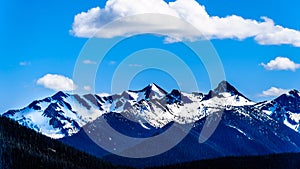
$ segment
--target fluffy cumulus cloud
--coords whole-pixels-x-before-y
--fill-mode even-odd
[[[230,15],[225,17],[213,16],[208,14],[204,6],[193,0],[178,0],[168,3],[162,0],[108,0],[104,8],[96,7],[91,9],[86,12],[81,12],[75,16],[71,33],[78,37],[94,37],[111,38],[117,36],[126,36],[146,32],[153,32],[165,35],[168,42],[186,40],[193,40],[201,38],[216,39],[237,39],[242,40],[246,38],[254,38],[260,44],[266,45],[287,44],[300,47],[300,31],[287,28],[275,24],[272,19],[263,16],[260,20],[246,19],[240,16],[234,15]],[[178,19],[187,22],[197,28],[197,31],[193,31],[187,24],[183,24],[175,20]],[[105,25],[112,22],[116,20],[117,24],[110,24],[109,29],[105,29]],[[158,16],[153,14],[163,14],[170,16],[169,17]],[[177,18],[175,19],[170,19],[171,16]]]
[[[271,88],[267,90],[262,92],[261,96],[263,97],[267,97],[274,96],[276,97],[288,92],[290,90],[284,89],[273,87],[271,87]]]
[[[300,68],[300,64],[295,63],[295,62],[290,60],[289,58],[283,57],[276,57],[275,59],[270,61],[269,63],[265,64],[266,63],[261,63],[261,64],[265,69],[270,70],[289,70],[294,71],[299,68]]]
[[[76,89],[76,85],[74,84],[73,80],[69,78],[62,75],[54,74],[47,74],[37,80],[37,84],[40,85],[44,86],[46,88],[51,89],[57,91],[72,91]]]

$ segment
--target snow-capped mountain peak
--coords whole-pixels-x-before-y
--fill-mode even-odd
[[[136,91],[130,90],[128,91],[131,95],[137,101],[139,101],[143,99],[145,100],[154,99],[160,99],[164,97],[167,93],[167,92],[160,87],[154,83],[152,83],[150,84],[141,90]]]
[[[11,118],[15,120],[20,124],[26,126],[44,134],[45,135],[54,138],[61,138],[66,136],[70,136],[78,132],[81,128],[84,125],[88,122],[94,120],[101,115],[102,112],[99,110],[98,105],[93,105],[92,101],[84,97],[86,96],[81,97],[78,95],[71,95],[60,91],[50,97],[41,100],[37,100],[32,102],[28,106],[18,110],[9,110],[1,115]]]
[[[298,132],[300,132],[300,92],[296,90],[292,90],[282,95],[281,95],[273,100],[260,103],[256,105],[255,104],[255,108],[262,111],[277,120],[283,123],[294,130]]]
[[[242,94],[234,87],[229,83],[227,81],[223,81],[218,84],[217,88],[215,88],[212,92],[212,93],[214,96],[223,95],[223,93],[228,93],[232,96],[234,95],[238,95],[243,97],[247,99],[243,94]]]
[[[199,93],[195,92],[191,93],[185,93],[175,89],[168,93],[160,87],[153,83],[138,91],[127,90],[119,94],[109,95],[97,95],[93,94],[81,95],[58,92],[52,96],[41,100],[36,100],[23,109],[8,111],[2,115],[13,119],[26,126],[53,138],[60,138],[72,135],[76,133],[85,125],[103,115],[109,113],[117,113],[128,116],[140,122],[149,127],[160,128],[171,122],[181,123],[179,124],[192,123],[205,117],[208,115],[221,110],[238,110],[242,112],[246,110],[253,111],[263,112],[269,116],[285,124],[296,131],[300,131],[300,98],[299,91],[293,90],[271,101],[256,104],[247,98],[226,81],[222,81],[215,89],[206,94]]]
[[[251,105],[256,104],[242,94],[239,91],[226,81],[223,81],[218,84],[218,85],[214,90],[210,90],[208,94],[202,99],[205,100],[210,100],[206,102],[208,102],[213,104],[218,103],[218,105],[227,106],[238,106]]]

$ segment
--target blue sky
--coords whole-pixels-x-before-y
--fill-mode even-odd
[[[10,109],[23,107],[33,100],[42,98],[51,95],[56,92],[51,85],[47,85],[47,78],[58,78],[53,76],[44,76],[55,74],[72,79],[75,65],[81,50],[87,42],[90,31],[84,32],[72,28],[75,16],[96,7],[104,9],[106,1],[84,0],[46,0],[42,1],[30,0],[26,1],[16,0],[0,1],[0,20],[2,24],[0,28],[1,41],[0,48],[1,57],[0,66],[0,113]],[[205,6],[205,11],[211,16],[222,18],[233,15],[259,22],[264,22],[262,15],[272,19],[275,24],[294,31],[286,36],[291,35],[291,40],[284,44],[275,38],[276,44],[272,44],[265,38],[258,40],[248,36],[249,31],[245,33],[246,38],[237,38],[245,35],[243,30],[240,36],[229,30],[222,30],[218,27],[212,34],[207,33],[208,36],[215,36],[210,41],[219,55],[223,65],[227,80],[252,100],[257,101],[272,98],[279,93],[291,89],[300,89],[300,74],[299,70],[300,56],[300,48],[297,44],[299,38],[297,32],[300,28],[300,13],[296,11],[300,8],[300,2],[293,0],[258,1],[232,0],[227,1],[217,0],[199,0],[198,3]],[[104,85],[107,79],[112,79],[112,73],[121,62],[123,58],[131,54],[134,50],[153,47],[172,51],[188,64],[190,68],[195,74],[200,91],[207,92],[210,88],[208,76],[203,65],[191,57],[192,53],[188,51],[179,43],[165,43],[165,38],[147,35],[142,38],[130,39],[125,46],[115,47],[111,54],[105,57],[101,65],[95,80],[95,93],[110,92],[109,85]],[[167,90],[178,87],[175,78],[157,69],[150,69],[139,73],[132,81],[130,85],[130,89],[139,89],[151,82],[156,82]],[[148,52],[141,52],[132,63],[127,63],[128,69],[146,66],[138,63],[145,61],[142,55],[146,56]],[[92,60],[86,60],[85,64],[91,67],[99,64]],[[77,86],[89,93],[91,83],[84,86]],[[127,13],[136,12],[119,3]],[[111,15],[116,16],[120,13],[105,13],[109,21]],[[227,33],[234,37],[228,37],[220,38]],[[238,25],[236,30],[246,29]],[[278,57],[290,59],[288,60],[281,59],[274,60]],[[81,21],[79,25],[88,24]],[[138,8],[143,9],[143,4]],[[220,25],[220,20],[215,22]],[[216,27],[208,27],[209,30]],[[119,84],[118,90],[122,89]],[[62,86],[67,88],[68,84]],[[210,23],[215,23],[213,19]],[[260,64],[265,62],[265,66]],[[131,6],[137,5],[132,3]],[[172,64],[168,68],[172,68]]]

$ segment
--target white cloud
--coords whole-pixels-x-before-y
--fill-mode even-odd
[[[82,88],[86,91],[91,91],[92,90],[91,86],[90,86],[87,85]]]
[[[27,66],[31,65],[31,62],[23,61],[18,63],[20,64],[18,65],[23,66]]]
[[[76,85],[74,84],[73,80],[69,78],[62,75],[54,74],[46,74],[46,75],[37,80],[37,84],[40,85],[44,86],[46,88],[51,89],[57,91],[72,91],[76,89]]]
[[[284,57],[276,57],[275,59],[270,61],[269,63],[265,64],[266,63],[261,63],[261,64],[265,69],[270,70],[289,70],[294,71],[299,68],[300,68],[300,64],[298,64],[292,61],[288,58]]]
[[[294,46],[300,47],[300,31],[287,28],[275,24],[271,19],[264,17],[259,21],[251,19],[246,19],[240,16],[232,15],[224,17],[214,16],[210,16],[205,9],[205,7],[194,0],[178,0],[168,3],[162,0],[108,0],[104,8],[96,7],[91,9],[86,12],[81,12],[75,16],[71,32],[74,35],[78,37],[93,37],[110,38],[118,36],[126,36],[138,33],[149,32],[156,32],[159,34],[167,35],[166,42],[173,42],[185,40],[193,40],[205,37],[209,39],[237,39],[241,40],[252,37],[260,44],[267,45],[286,44],[290,44]],[[191,31],[191,29],[187,29],[188,25],[181,24],[167,17],[165,18],[160,16],[148,15],[131,17],[131,18],[124,19],[123,17],[146,13],[149,14],[164,14],[184,20],[196,27],[202,34],[201,36],[198,31]],[[122,17],[123,19],[117,25],[113,25],[106,31],[103,26]]]
[[[288,92],[289,91],[288,89],[284,89],[273,87],[271,87],[271,88],[265,91],[264,90],[260,96],[265,97],[275,96],[276,97]]]
[[[97,62],[89,60],[84,60],[83,63],[86,64],[97,64]]]

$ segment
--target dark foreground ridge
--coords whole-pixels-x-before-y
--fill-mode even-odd
[[[0,169],[36,169],[40,168],[45,169],[108,169],[121,168],[113,165],[100,159],[75,149],[64,144],[56,140],[47,137],[32,130],[25,127],[21,126],[16,122],[4,117],[0,117],[0,162]]]
[[[276,154],[261,156],[255,156],[233,157],[227,157],[215,159],[195,161],[191,162],[175,164],[174,165],[148,168],[146,169],[299,169],[300,167],[300,154],[298,153],[286,153],[284,154]]]

